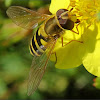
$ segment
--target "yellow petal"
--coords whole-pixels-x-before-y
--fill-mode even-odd
[[[97,30],[98,33],[96,37],[97,40],[100,39],[100,22],[96,24],[98,27],[98,32]]]
[[[62,47],[62,48],[57,50],[56,52],[57,58],[57,62],[55,66],[57,67],[55,68],[64,69],[70,68],[77,67],[82,64],[82,60],[81,60],[83,56],[84,52],[84,48],[82,43],[74,41],[72,43],[68,44],[64,47]]]
[[[98,25],[100,25],[100,24],[96,24],[96,25],[93,25],[86,31],[85,32],[83,36],[83,37],[85,41],[84,42],[84,46],[86,50],[85,51],[85,56],[83,58],[83,64],[85,68],[86,68],[89,73],[90,71],[90,73],[100,77],[100,39],[98,37],[100,34],[99,26]],[[97,38],[99,39],[96,39]]]
[[[49,10],[52,14],[54,14],[58,11],[56,10],[63,9],[67,9],[68,5],[70,4],[70,0],[51,0],[51,2]]]
[[[96,42],[95,47],[95,49],[91,52],[86,54],[86,55],[83,59],[83,63],[84,67],[88,70],[87,71],[96,76],[100,77],[100,41],[94,41]],[[92,48],[93,44],[90,49],[94,48],[93,47]]]

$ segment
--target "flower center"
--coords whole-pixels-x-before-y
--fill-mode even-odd
[[[82,21],[84,21],[89,24],[92,23],[96,22],[94,21],[99,22],[100,20],[100,0],[77,0],[79,1],[76,0],[78,2],[74,2],[76,1],[74,0],[71,0],[70,6],[73,6],[74,4],[75,10],[74,12],[78,15],[76,16],[79,16],[79,19]]]

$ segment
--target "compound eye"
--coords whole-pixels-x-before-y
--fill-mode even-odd
[[[56,13],[56,15],[58,19],[61,18],[61,14],[62,14],[67,11],[69,10],[65,9],[59,9]],[[67,12],[65,15],[66,16],[68,16]]]
[[[72,20],[68,19],[68,13],[64,13],[66,14],[63,13],[67,11],[69,11],[65,9],[61,9],[57,11],[56,15],[60,25],[63,29],[72,30],[74,26],[74,22]],[[66,17],[64,20],[63,17],[60,15],[62,15],[64,14],[64,16],[65,17]]]

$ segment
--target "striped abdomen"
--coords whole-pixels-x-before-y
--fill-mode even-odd
[[[40,33],[40,36],[38,32],[39,28],[34,36],[33,36],[30,47],[30,53],[33,55],[40,56],[42,53],[43,55],[43,53],[46,49],[42,43],[41,41],[47,42],[47,41]]]

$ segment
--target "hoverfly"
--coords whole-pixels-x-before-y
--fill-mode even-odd
[[[77,19],[76,15],[71,12],[73,9],[72,7],[72,9],[68,11],[67,9],[59,9],[56,13],[55,15],[51,15],[41,14],[37,12],[18,6],[10,6],[7,11],[7,15],[12,19],[14,23],[21,27],[25,28],[26,29],[33,29],[39,26],[39,27],[33,37],[30,46],[30,53],[35,56],[34,57],[32,62],[31,69],[29,74],[28,87],[28,95],[32,94],[37,88],[38,87],[46,69],[47,64],[50,57],[52,53],[56,43],[57,39],[63,35],[65,31],[66,30],[70,30],[74,32],[75,31],[71,30],[74,28],[74,24],[76,24],[80,23],[79,19]],[[78,34],[78,32],[75,32],[76,33]],[[78,31],[78,29],[76,30]]]

